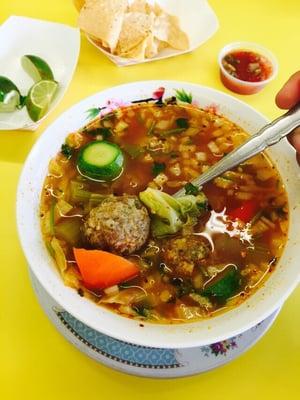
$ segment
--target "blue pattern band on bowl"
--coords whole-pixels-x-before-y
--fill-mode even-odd
[[[175,356],[175,350],[171,349],[166,349],[138,346],[112,338],[96,331],[76,319],[66,311],[56,311],[56,314],[62,323],[80,340],[91,349],[105,356],[114,360],[128,365],[146,368],[155,368],[159,369],[166,368],[177,368],[182,366],[177,360]]]

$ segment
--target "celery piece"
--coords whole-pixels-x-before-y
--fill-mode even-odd
[[[64,240],[73,247],[78,245],[80,242],[81,238],[81,234],[80,230],[81,226],[81,222],[80,218],[79,218],[73,217],[75,218],[68,218],[63,221],[55,226],[55,234],[59,239],[63,239]]]
[[[56,200],[53,198],[52,198],[50,208],[49,219],[49,230],[51,235],[54,235],[55,216],[55,212]]]
[[[56,261],[58,267],[62,274],[67,268],[67,264],[65,255],[63,249],[60,244],[59,240],[55,237],[53,237],[51,241],[51,246],[54,252],[54,257]]]
[[[66,215],[73,209],[73,206],[64,200],[63,199],[59,199],[57,202],[57,208],[56,206],[57,216],[56,221],[57,223],[57,219]]]
[[[91,192],[87,190],[85,190],[85,187],[83,183],[72,180],[70,183],[70,193],[71,201],[76,203],[87,202],[88,202],[90,198]]]

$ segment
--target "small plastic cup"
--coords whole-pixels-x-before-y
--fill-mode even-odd
[[[225,87],[234,92],[239,94],[248,95],[253,94],[258,92],[266,86],[269,82],[275,78],[278,72],[278,63],[274,55],[270,51],[263,47],[255,43],[249,42],[234,42],[223,47],[219,53],[218,58],[218,62],[220,70],[220,78]],[[261,81],[256,82],[252,82],[239,79],[231,75],[224,67],[222,63],[223,58],[228,54],[235,50],[240,50],[251,51],[263,56],[268,60],[272,67],[270,76],[266,79]]]

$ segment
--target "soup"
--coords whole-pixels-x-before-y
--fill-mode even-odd
[[[208,318],[237,306],[260,287],[276,266],[286,241],[288,226],[288,210],[287,195],[277,170],[265,154],[260,154],[205,185],[202,192],[190,182],[247,138],[247,134],[238,126],[212,110],[203,110],[188,104],[178,104],[172,101],[168,104],[141,103],[121,108],[96,119],[79,131],[69,134],[59,153],[50,162],[41,197],[41,229],[46,246],[56,263],[65,284],[77,290],[78,294],[124,316],[151,322],[168,323],[186,322]],[[179,198],[171,196],[184,186],[187,194]]]

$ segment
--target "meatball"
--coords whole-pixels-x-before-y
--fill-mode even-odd
[[[92,247],[109,250],[113,252],[129,254],[134,252],[142,247],[148,238],[150,225],[150,220],[147,209],[145,208],[136,196],[124,196],[120,197],[112,196],[106,199],[98,206],[91,210],[83,226],[83,233],[87,241]]]
[[[167,240],[165,242],[162,249],[162,257],[164,262],[170,270],[171,274],[176,276],[180,276],[187,277],[192,275],[195,267],[201,264],[201,261],[205,259],[208,255],[210,250],[209,247],[204,238],[198,236],[190,235],[189,236],[179,237]]]

